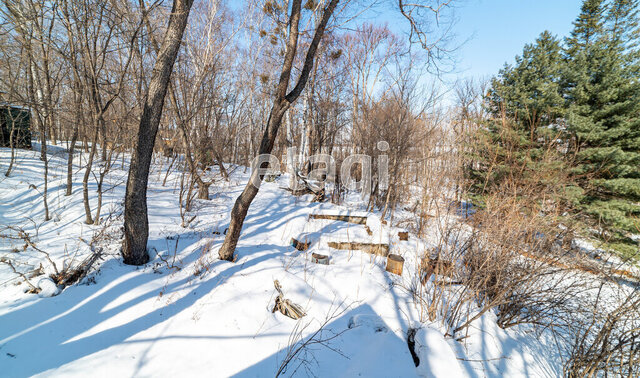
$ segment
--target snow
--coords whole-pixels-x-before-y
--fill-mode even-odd
[[[27,286],[5,266],[0,264],[0,364],[3,376],[239,376],[243,377],[274,376],[290,351],[315,336],[324,342],[311,343],[291,361],[283,375],[395,377],[426,376],[560,376],[559,360],[533,335],[515,330],[500,330],[490,312],[473,323],[469,336],[463,343],[447,337],[437,325],[421,323],[421,315],[406,284],[419,256],[432,242],[411,236],[409,241],[398,241],[396,229],[382,224],[378,215],[362,212],[363,204],[354,199],[344,206],[309,202],[309,198],[296,198],[280,188],[289,180],[285,175],[272,183],[265,182],[250,209],[236,251],[238,259],[234,263],[218,260],[217,253],[229,222],[229,211],[249,176],[241,166],[233,171],[230,182],[219,179],[211,188],[209,201],[197,200],[189,217],[197,216],[187,228],[181,227],[177,190],[179,172],[170,173],[166,186],[162,185],[168,163],[160,158],[153,165],[148,192],[150,262],[142,267],[125,266],[119,256],[126,163],[117,162],[105,181],[102,225],[85,225],[81,180],[84,171],[79,160],[87,157],[80,152],[75,160],[73,195],[65,198],[66,160],[63,148],[51,146],[49,204],[53,219],[45,223],[40,191],[42,187],[42,164],[36,151],[17,151],[16,169],[9,178],[0,177],[0,225],[22,226],[41,250],[47,251],[59,269],[90,255],[93,242],[105,250],[97,270],[80,282],[59,293],[56,285],[44,275],[35,279],[41,289],[40,296],[25,293]],[[327,240],[387,243],[406,260],[403,278],[385,272],[386,259],[357,251],[338,251],[326,247]],[[0,255],[16,257],[25,271],[42,265],[48,275],[54,268],[32,247],[20,252],[21,241],[1,239]],[[277,293],[273,283],[277,278],[287,299],[301,306],[308,315],[297,321],[271,311]],[[311,213],[366,215],[370,236],[362,225],[309,219]],[[417,324],[416,345],[421,364],[416,368],[407,344],[407,332]],[[312,247],[303,253],[290,246],[292,237],[312,240]],[[313,251],[331,256],[331,265],[320,265],[310,262]],[[89,184],[92,210],[95,215],[96,184],[92,179]],[[3,172],[8,161],[9,149],[0,149]]]
[[[376,332],[389,332],[386,323],[380,318],[375,315],[358,314],[353,316],[349,319],[348,328],[352,329],[356,327],[363,327],[368,328]]]
[[[418,329],[415,335],[415,350],[420,362],[417,368],[419,376],[424,377],[448,377],[452,378],[465,377],[455,354],[441,333],[437,330],[428,326]]]
[[[41,297],[51,297],[59,294],[61,290],[60,289],[51,278],[45,277],[38,280],[37,286],[40,290],[39,295]]]

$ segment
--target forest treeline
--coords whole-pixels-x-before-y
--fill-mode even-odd
[[[122,250],[127,263],[139,264],[146,261],[147,222],[146,185],[153,151],[168,158],[171,169],[186,171],[180,194],[181,215],[188,211],[194,198],[207,199],[210,185],[219,177],[211,177],[208,166],[217,165],[222,179],[228,179],[230,167],[249,166],[255,155],[269,153],[285,158],[285,150],[295,146],[300,157],[282,163],[306,173],[312,169],[307,157],[321,152],[334,156],[339,163],[346,155],[362,153],[377,156],[377,141],[389,142],[390,190],[381,190],[374,182],[370,208],[392,209],[408,188],[406,163],[410,154],[417,162],[430,160],[444,118],[437,88],[419,85],[427,69],[438,70],[448,62],[449,3],[388,1],[368,4],[355,1],[257,1],[237,2],[178,0],[173,1],[59,0],[5,0],[1,6],[0,69],[3,102],[30,109],[45,166],[42,195],[48,220],[48,166],[46,142],[63,145],[69,153],[65,194],[72,195],[74,163],[85,169],[82,182],[86,224],[100,223],[105,177],[119,160],[131,156],[125,208],[125,236]],[[219,255],[231,261],[246,211],[257,191],[248,186],[233,213],[228,240]],[[392,30],[385,24],[372,23],[366,13],[387,10],[404,23],[407,34]],[[88,190],[95,180],[97,193]],[[14,170],[13,157],[6,176]],[[422,169],[417,167],[410,170],[417,176]]]
[[[413,2],[393,1],[365,4],[355,1],[250,1],[239,3],[218,1],[4,0],[1,7],[0,52],[1,101],[30,109],[38,140],[64,144],[68,154],[65,195],[72,195],[74,163],[84,168],[82,183],[86,224],[100,223],[104,178],[119,160],[131,155],[125,210],[124,260],[137,264],[146,262],[146,185],[151,159],[164,155],[171,170],[184,170],[179,198],[185,227],[193,198],[207,199],[214,180],[225,179],[236,166],[249,166],[256,154],[269,153],[282,158],[281,166],[306,174],[313,168],[307,157],[321,153],[333,155],[338,165],[350,154],[371,155],[373,166],[367,208],[392,218],[399,205],[417,215],[410,226],[422,233],[432,207],[445,191],[449,200],[469,200],[482,209],[511,195],[524,213],[545,215],[552,222],[607,241],[609,246],[628,256],[638,253],[631,235],[639,232],[640,200],[640,102],[637,0],[585,0],[570,36],[561,39],[546,31],[490,81],[460,80],[448,94],[434,77],[448,69],[453,51],[450,36],[454,19],[450,2],[430,1]],[[230,261],[247,211],[259,188],[247,186],[233,211],[229,235],[219,256]],[[393,13],[405,24],[403,32],[365,16],[383,10]],[[48,219],[47,143],[41,143],[45,183],[41,191]],[[388,155],[388,185],[380,184],[376,165],[380,154]],[[339,202],[343,183],[338,183],[329,197]],[[387,151],[377,149],[380,140],[390,143]],[[219,177],[209,174],[212,165],[218,166]],[[13,155],[5,175],[15,169]],[[300,156],[285,155],[294,146]],[[90,182],[96,182],[97,193],[90,191]]]

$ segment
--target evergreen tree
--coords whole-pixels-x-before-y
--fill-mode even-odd
[[[574,28],[570,36],[567,40],[567,49],[570,55],[580,51],[585,51],[601,38],[604,26],[604,17],[605,7],[604,0],[585,0],[581,7],[581,13],[574,22]]]
[[[486,193],[514,182],[543,190],[557,190],[561,181],[564,191],[555,195],[555,202],[566,203],[586,214],[611,235],[618,237],[631,233],[640,233],[640,57],[639,0],[585,0],[564,47],[550,33],[545,32],[532,44],[528,44],[513,65],[506,65],[492,82],[488,104],[492,117],[482,130],[473,157],[477,163],[468,173],[474,185],[474,193],[480,202]],[[568,179],[562,175],[563,171],[571,173]]]
[[[493,190],[501,190],[508,184],[514,191],[529,190],[535,186],[541,192],[558,185],[560,177],[554,174],[563,169],[562,159],[554,146],[564,111],[564,102],[561,90],[561,77],[562,49],[557,38],[545,30],[533,44],[527,44],[524,48],[522,56],[517,56],[514,66],[506,65],[492,82],[488,105],[492,116],[480,136],[481,140],[474,150],[478,154],[473,157],[481,162],[469,174],[474,185],[473,189],[476,195],[476,202],[482,203],[482,197]]]
[[[630,54],[633,58],[637,58],[637,51],[640,34],[639,22],[638,21],[640,0],[613,0],[607,15],[607,22],[609,26],[609,32],[613,40],[617,43],[621,43],[625,53]]]
[[[538,38],[535,43],[525,45],[522,56],[516,56],[516,63],[513,67],[507,66],[501,70],[497,78],[493,80],[491,91],[491,108],[494,116],[498,116],[502,108],[507,117],[515,121],[519,130],[526,136],[530,143],[538,145],[546,141],[540,139],[549,136],[549,131],[557,128],[559,119],[563,116],[564,101],[562,97],[561,84],[561,75],[562,51],[559,40],[549,32],[545,31]]]
[[[640,121],[640,89],[634,49],[637,41],[636,20],[637,2],[630,0],[614,0],[607,8],[602,0],[585,0],[581,13],[574,23],[574,29],[567,41],[565,78],[566,96],[568,106],[567,119],[568,130],[570,135],[568,153],[574,155],[577,163],[574,173],[579,180],[580,189],[576,191],[575,199],[586,213],[594,217],[603,225],[614,231],[640,232],[640,225],[637,218],[640,214]]]

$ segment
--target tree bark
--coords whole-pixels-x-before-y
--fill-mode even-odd
[[[149,170],[156,136],[173,67],[179,50],[193,0],[174,0],[168,26],[154,67],[140,121],[136,146],[131,161],[127,183],[125,199],[124,226],[124,239],[122,251],[125,264],[138,265],[146,263],[149,258],[147,253],[148,229],[148,220],[146,199]]]
[[[307,82],[313,65],[318,46],[324,34],[325,28],[337,5],[340,0],[331,0],[323,12],[321,20],[317,27],[306,54],[302,70],[295,87],[287,94],[294,60],[296,54],[298,39],[298,30],[301,13],[301,0],[294,0],[292,4],[291,13],[289,20],[289,31],[284,60],[275,97],[259,149],[259,155],[271,153],[280,126],[284,115],[294,101],[299,97]],[[260,170],[254,168],[265,168],[269,163],[264,163],[259,167],[254,167],[251,177],[241,194],[237,199],[232,210],[228,232],[219,251],[219,256],[221,260],[233,261],[234,254],[249,207],[257,194],[264,175],[259,174]]]
[[[98,134],[99,130],[97,128],[94,133],[94,137],[92,141],[91,151],[88,160],[83,177],[83,200],[85,212],[85,223],[90,224],[94,222],[92,217],[89,199],[89,194],[88,183],[90,176],[94,158],[96,151],[98,138]]]
[[[73,157],[75,150],[75,145],[78,139],[78,126],[79,125],[75,124],[73,129],[73,133],[69,147],[68,151],[67,172],[67,176],[66,191],[65,196],[69,196],[72,194],[73,178]]]
[[[9,145],[11,149],[11,154],[10,159],[9,166],[6,172],[5,173],[5,177],[9,177],[14,165],[15,157],[14,135],[15,129],[15,121],[11,112],[11,108],[9,107],[8,106],[8,111],[9,117],[11,120],[11,127],[9,137]]]

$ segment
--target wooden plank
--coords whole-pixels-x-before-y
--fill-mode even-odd
[[[367,216],[358,216],[342,215],[320,214],[310,214],[308,219],[323,219],[328,220],[341,221],[355,224],[359,224],[366,225],[367,220]]]
[[[359,250],[368,253],[380,256],[387,257],[389,254],[389,245],[387,244],[361,243],[355,242],[328,242],[328,246],[335,249],[348,250]]]

